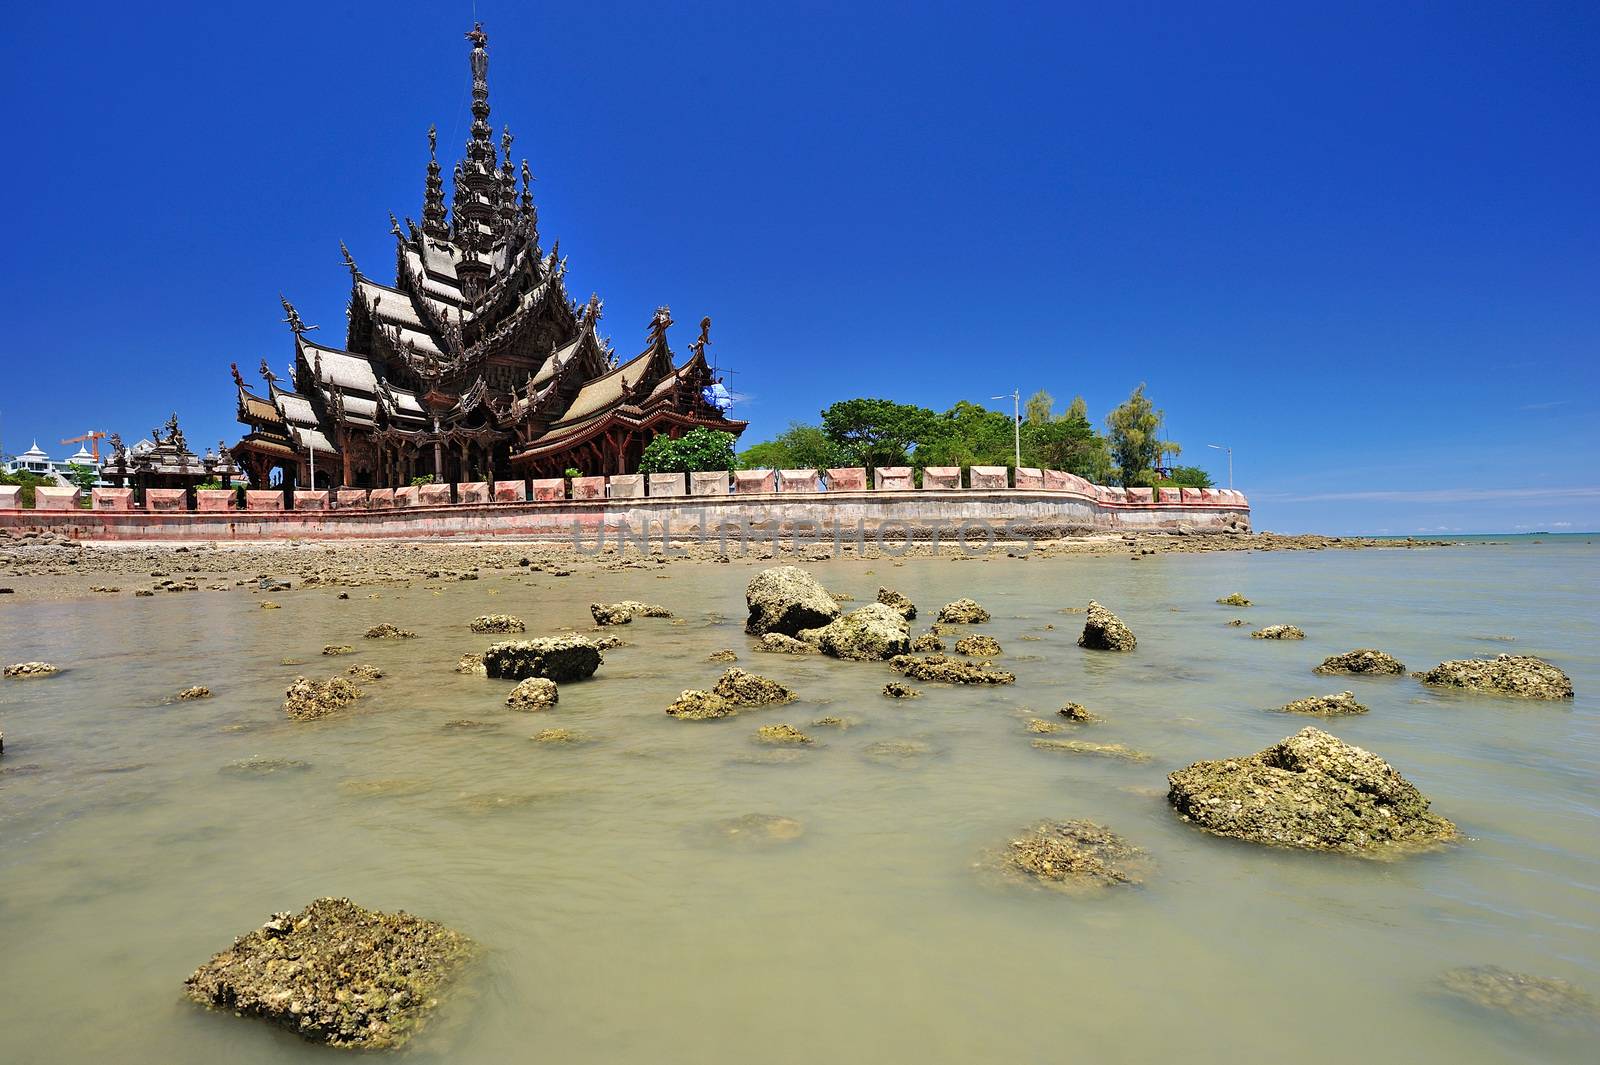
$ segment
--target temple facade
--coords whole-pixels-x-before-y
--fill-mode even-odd
[[[480,25],[467,35],[472,83],[472,124],[463,159],[451,169],[449,202],[432,126],[420,223],[390,215],[396,262],[393,286],[370,279],[340,244],[351,284],[344,345],[330,344],[283,298],[284,319],[293,336],[294,358],[287,377],[277,377],[263,359],[260,385],[248,384],[234,364],[239,419],[248,432],[230,451],[253,485],[398,487],[422,475],[449,482],[559,475],[571,468],[590,475],[632,472],[651,438],[704,426],[739,434],[747,423],[728,418],[726,391],[707,356],[709,316],[680,364],[669,346],[670,311],[659,307],[648,324],[643,352],[623,362],[598,331],[603,305],[596,295],[580,306],[569,297],[559,241],[547,252],[541,246],[528,162],[512,165],[512,133],[504,128],[497,148],[490,121],[487,38]]]

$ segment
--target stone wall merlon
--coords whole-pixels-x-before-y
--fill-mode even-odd
[[[428,506],[447,505],[451,503],[451,484],[431,483],[418,486],[415,505]]]
[[[874,469],[874,489],[881,491],[899,491],[912,490],[914,486],[913,473],[911,467],[879,467]]]
[[[35,510],[72,510],[77,508],[82,494],[76,487],[65,487],[40,485],[35,488]]]
[[[485,482],[457,482],[456,487],[456,501],[460,503],[489,503],[492,499],[489,483]]]
[[[923,490],[940,489],[959,489],[961,485],[961,468],[957,466],[930,466],[923,469],[921,486]]]
[[[794,493],[815,492],[819,491],[819,483],[815,469],[782,469],[777,471],[779,491],[785,493]]]
[[[526,500],[528,488],[527,482],[522,480],[498,480],[494,483],[493,492],[493,502],[521,502]],[[562,484],[564,496],[564,480]]]
[[[292,497],[292,509],[296,511],[319,511],[328,509],[329,494],[328,490],[306,489],[294,489]]]
[[[971,489],[1004,489],[1009,487],[1008,467],[1002,466],[981,466],[975,465],[970,467],[968,472]]]
[[[144,495],[144,510],[155,512],[167,512],[186,511],[188,507],[188,497],[186,488],[146,488]]]
[[[1026,489],[1039,490],[1045,488],[1044,472],[1041,468],[1018,467],[1015,474],[1015,486],[1019,489]]]
[[[8,510],[21,508],[20,496],[21,492],[21,486],[11,485],[0,485],[0,509]]]
[[[576,477],[571,479],[571,498],[575,500],[596,500],[606,498],[606,477],[597,475],[591,476]]]
[[[627,474],[625,475],[614,475],[607,478],[607,494],[609,498],[644,498],[646,494],[646,484],[643,474]]]
[[[864,491],[867,487],[867,472],[865,468],[859,467],[850,467],[846,468],[829,468],[826,472],[829,491]]]
[[[689,474],[690,493],[695,496],[718,495],[725,495],[729,494],[730,476],[728,471],[697,471]]]
[[[133,488],[96,487],[91,490],[92,505],[95,510],[133,511]],[[4,496],[0,494],[0,510],[7,507]],[[13,486],[9,489],[13,493],[20,492],[20,488]],[[6,488],[0,488],[0,493],[6,492]]]
[[[686,474],[681,472],[670,472],[666,473],[650,473],[647,479],[648,495],[652,497],[667,497],[682,496],[687,494],[687,481]]]
[[[775,470],[742,470],[734,472],[734,493],[740,495],[773,493],[777,491]]]
[[[331,504],[334,509],[365,509],[369,503],[368,489],[343,487],[338,489],[332,494]]]
[[[246,498],[246,511],[284,511],[284,493],[276,488],[266,490],[247,490],[245,494]]]
[[[395,490],[390,488],[374,489],[368,494],[368,508],[375,510],[386,510],[393,509],[396,505]]]
[[[202,512],[213,513],[235,509],[237,498],[237,492],[233,489],[196,489],[196,510]]]

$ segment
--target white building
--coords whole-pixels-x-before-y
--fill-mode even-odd
[[[69,466],[75,464],[97,471],[98,465],[92,454],[83,446],[67,460],[53,460],[34,440],[29,450],[4,461],[3,468],[6,473],[25,471],[45,477],[58,478],[62,484],[68,484]]]

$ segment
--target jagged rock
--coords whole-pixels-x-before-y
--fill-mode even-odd
[[[731,701],[740,706],[752,706],[785,704],[797,698],[795,692],[782,684],[765,677],[732,666],[725,672],[712,689],[713,693]]]
[[[718,662],[730,662],[737,661],[738,657],[736,652],[732,649],[722,649],[709,654],[707,661]]]
[[[1250,634],[1253,639],[1274,640],[1305,640],[1305,633],[1295,625],[1279,624],[1265,627]]]
[[[1339,693],[1323,696],[1309,697],[1291,702],[1277,709],[1280,712],[1325,716],[1354,715],[1367,713],[1369,708],[1357,701],[1352,691],[1344,691]]]
[[[558,703],[559,695],[556,683],[544,677],[530,677],[521,681],[506,698],[505,704],[513,710],[532,712],[546,709]]]
[[[487,674],[483,655],[478,653],[464,653],[459,660],[454,671],[459,674],[469,675],[476,674]]]
[[[946,645],[937,633],[929,632],[915,637],[910,644],[910,651],[916,653],[943,653],[946,649]]]
[[[1414,675],[1424,683],[1435,686],[1460,688],[1470,691],[1536,699],[1561,699],[1574,697],[1574,689],[1570,678],[1559,668],[1535,656],[1502,654],[1491,660],[1476,659],[1444,661],[1434,668]]]
[[[613,635],[606,635],[595,640],[596,646],[603,651],[622,647],[629,646],[628,642],[619,636]]]
[[[322,656],[336,656],[355,652],[353,645],[338,645],[330,644],[324,646],[321,651]]]
[[[567,683],[584,679],[592,675],[603,661],[601,651],[592,640],[576,633],[528,640],[500,642],[490,646],[483,655],[485,669],[488,677],[518,679],[541,677],[560,683]]]
[[[1026,723],[1027,732],[1038,734],[1047,734],[1056,733],[1064,730],[1065,726],[1038,718],[1030,718]]]
[[[181,690],[177,695],[178,700],[192,700],[206,698],[210,697],[212,693],[208,687],[197,685]]]
[[[46,662],[38,661],[30,661],[5,666],[3,670],[3,677],[17,679],[31,679],[48,677],[59,672],[58,667]]]
[[[1444,991],[1477,1007],[1498,1012],[1522,1020],[1545,1024],[1573,1026],[1582,1029],[1600,1028],[1600,998],[1578,986],[1563,980],[1520,973],[1490,965],[1456,968],[1441,974],[1440,984]]]
[[[1246,624],[1245,620],[1241,618],[1235,618],[1226,622],[1227,627],[1241,627]]]
[[[1129,628],[1114,614],[1092,599],[1087,607],[1085,626],[1077,642],[1080,647],[1095,650],[1125,652],[1134,650],[1137,643],[1136,638]]]
[[[839,616],[840,609],[837,603],[811,574],[798,567],[785,565],[762,570],[748,583],[746,595],[749,613],[746,625],[747,632],[756,635],[776,632],[795,637],[802,630],[825,626]]]
[[[413,631],[401,629],[392,624],[384,623],[372,627],[364,634],[367,639],[401,639],[414,638],[417,634]]]
[[[961,598],[944,606],[939,612],[936,619],[937,623],[964,624],[982,624],[991,621],[991,615],[987,610],[970,598]]]
[[[914,603],[901,593],[896,590],[885,587],[879,587],[877,594],[877,602],[898,611],[907,622],[915,620],[917,613],[917,609]]]
[[[757,731],[757,737],[760,742],[775,744],[809,744],[814,742],[801,731],[788,724],[773,724],[759,727]]]
[[[304,677],[298,677],[287,690],[283,709],[291,719],[302,721],[318,719],[329,715],[347,706],[365,694],[356,684],[342,677],[335,676],[323,682],[311,681]]]
[[[662,606],[629,600],[610,604],[591,603],[590,607],[591,613],[596,625],[605,626],[628,624],[637,616],[644,617],[673,618],[673,612]]]
[[[470,624],[470,630],[475,633],[520,633],[526,631],[526,625],[522,620],[514,616],[506,614],[490,614],[475,617]]]
[[[1070,721],[1081,724],[1090,724],[1102,722],[1103,718],[1095,714],[1082,705],[1075,702],[1068,702],[1057,710],[1058,715]]]
[[[385,913],[365,909],[344,898],[320,898],[296,914],[279,913],[198,968],[185,983],[187,996],[203,1005],[280,1024],[309,1041],[342,1047],[382,1049],[402,1047],[435,1003],[437,992],[470,956],[473,945],[466,937],[444,926],[403,912]]]
[[[1330,656],[1314,669],[1315,673],[1327,675],[1342,674],[1365,675],[1404,675],[1406,666],[1391,655],[1377,649],[1357,649],[1346,653]]]
[[[276,610],[281,608],[279,604],[273,601],[263,601],[259,604],[259,608],[265,610]],[[135,595],[144,594],[153,594],[153,592],[136,592]]]
[[[1169,774],[1168,800],[1186,819],[1213,833],[1268,845],[1369,853],[1436,845],[1456,838],[1457,830],[1451,822],[1431,812],[1427,798],[1377,755],[1346,743],[1314,727],[1309,727],[1255,754],[1221,761],[1199,762]]]
[[[1090,754],[1136,762],[1148,762],[1151,755],[1120,743],[1104,744],[1078,740],[1050,739],[1036,739],[1030,743],[1035,749],[1071,753]]]
[[[379,667],[369,664],[358,664],[350,667],[346,670],[346,674],[359,681],[374,681],[383,677],[384,673]]]
[[[1249,607],[1253,605],[1251,601],[1239,593],[1233,593],[1225,597],[1216,600],[1217,604],[1239,607]]]
[[[991,636],[984,634],[974,634],[960,638],[956,643],[955,647],[956,653],[974,657],[987,658],[1001,655],[1004,651],[998,641]]]
[[[739,706],[733,702],[710,691],[695,689],[683,690],[679,697],[666,708],[666,714],[684,720],[706,720],[732,716],[739,712]]]
[[[1147,854],[1104,826],[1084,820],[1061,822],[1042,822],[1009,844],[994,861],[1010,876],[1058,890],[1079,891],[1142,883],[1151,865]]]
[[[882,661],[906,652],[909,648],[908,622],[897,610],[880,603],[873,603],[848,613],[819,629],[805,630],[800,634],[803,640],[816,646],[826,654],[837,658],[860,661]]]
[[[920,696],[920,692],[908,685],[901,682],[892,681],[885,684],[882,690],[882,694],[887,697],[899,699],[915,698]]]
[[[797,655],[816,654],[820,653],[819,648],[797,638],[779,633],[772,632],[762,635],[757,645],[757,650],[772,653],[781,653]]]
[[[943,655],[933,654],[919,658],[911,655],[900,655],[890,660],[890,666],[899,672],[915,680],[957,684],[1009,684],[1015,682],[1015,675],[1008,671],[996,669],[987,662],[972,663],[950,659]]]

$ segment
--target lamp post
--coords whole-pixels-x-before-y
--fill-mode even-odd
[[[1228,471],[1229,489],[1233,490],[1233,480],[1232,447],[1213,444],[1207,444],[1209,448],[1226,451],[1228,459]]]
[[[1015,389],[1009,396],[1002,395],[990,397],[995,400],[1001,400],[1012,397],[1014,405],[1014,469],[1020,469],[1020,390]]]

